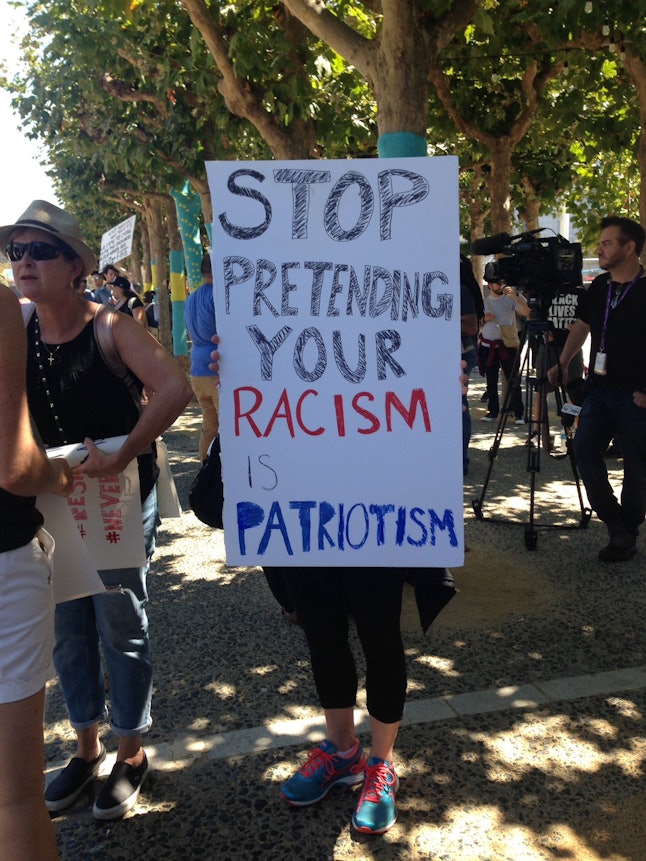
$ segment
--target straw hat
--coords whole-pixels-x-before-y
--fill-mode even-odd
[[[83,275],[87,274],[97,267],[96,255],[87,244],[83,241],[79,224],[73,217],[54,205],[45,201],[37,200],[32,202],[15,224],[0,227],[0,248],[4,249],[8,243],[13,233],[23,228],[34,227],[49,233],[66,245],[83,261],[85,268]]]

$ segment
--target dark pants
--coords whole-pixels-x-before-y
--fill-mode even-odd
[[[502,342],[495,341],[489,345],[482,343],[480,347],[479,366],[486,379],[486,384],[489,412],[494,417],[498,416],[500,410],[498,388],[499,371],[501,368],[510,387],[512,383],[512,373],[518,350],[512,347],[505,347]],[[520,387],[516,384],[510,393],[508,403],[517,418],[522,418],[524,414],[524,407]]]
[[[312,668],[318,695],[324,709],[340,709],[355,706],[358,683],[356,666],[349,642],[349,616],[353,616],[366,660],[366,684],[368,714],[384,723],[396,723],[402,718],[407,685],[405,657],[400,628],[403,581],[402,573],[394,569],[342,568],[282,568],[286,584],[309,646]]]
[[[472,422],[467,394],[463,394],[462,399],[463,408],[462,416],[463,470],[464,474],[468,473],[470,460],[469,455],[469,446],[472,433]],[[474,349],[461,356],[466,363],[466,366],[463,372],[469,379],[476,363],[476,353]]]
[[[612,523],[620,520],[634,533],[644,520],[646,511],[646,410],[634,404],[631,391],[591,389],[586,394],[573,444],[575,458],[591,507],[603,522]],[[623,455],[624,475],[620,502],[616,497],[609,482],[607,470],[603,456],[613,437],[618,441]]]

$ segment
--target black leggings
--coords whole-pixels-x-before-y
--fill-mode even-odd
[[[366,660],[366,688],[368,713],[382,723],[395,723],[402,719],[407,685],[405,657],[400,627],[403,580],[402,573],[391,568],[281,568],[282,573],[307,640],[317,692],[324,709],[346,708],[355,706],[358,683],[356,667],[348,639],[349,615],[353,616]]]

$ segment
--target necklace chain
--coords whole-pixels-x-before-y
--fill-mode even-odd
[[[52,351],[46,343],[41,340],[42,346],[46,349],[49,354],[47,360],[51,368],[57,361],[57,355],[56,355],[61,348],[62,345],[57,345]]]
[[[62,444],[67,445],[68,441],[55,405],[46,375],[43,360],[42,346],[46,349],[49,354],[47,358],[49,363],[50,369],[56,360],[55,355],[62,345],[58,345],[53,352],[41,341],[40,326],[37,314],[34,317],[34,344],[36,361],[40,375],[41,382],[58,432],[60,436]]]

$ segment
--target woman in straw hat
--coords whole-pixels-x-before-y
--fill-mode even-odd
[[[145,566],[98,571],[107,591],[99,595],[61,603],[56,608],[54,661],[77,740],[77,754],[46,790],[46,804],[51,813],[70,807],[96,775],[107,752],[99,737],[99,725],[106,714],[104,683],[99,647],[101,643],[110,680],[111,725],[119,740],[115,766],[94,803],[93,814],[100,820],[120,817],[135,804],[148,767],[141,736],[149,730],[152,676],[145,605],[147,600],[146,577],[158,525],[154,439],[176,419],[191,398],[191,389],[171,355],[127,314],[112,315],[112,330],[117,351],[141,390],[145,386],[149,397],[146,408],[140,412],[126,383],[112,372],[96,342],[94,316],[102,306],[82,298],[74,289],[77,282],[96,267],[95,255],[83,240],[77,221],[58,207],[43,201],[35,201],[14,224],[0,227],[0,242],[12,264],[15,285],[36,307],[27,324],[27,387],[30,409],[42,438],[48,447],[84,441],[89,455],[73,472],[91,477],[115,476],[136,458],[138,463],[147,561]],[[94,445],[93,439],[126,436],[119,450],[109,455]]]
[[[0,594],[0,756],[0,844],[3,856],[16,861],[53,861],[58,857],[53,828],[42,797],[43,733],[42,729],[45,683],[53,675],[52,648],[54,633],[54,605],[51,584],[51,538],[43,529],[43,520],[35,505],[35,495],[47,491],[66,496],[72,488],[72,475],[64,459],[49,460],[32,436],[25,387],[26,346],[18,300],[6,286],[0,285]]]

